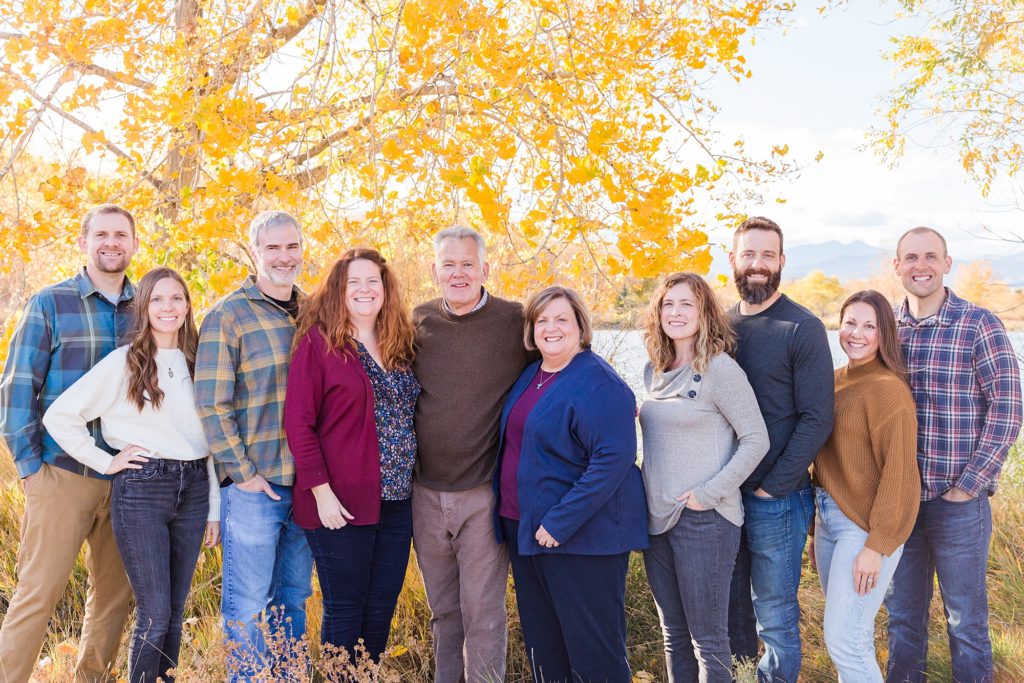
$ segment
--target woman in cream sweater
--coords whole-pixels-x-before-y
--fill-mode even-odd
[[[874,621],[917,516],[921,488],[916,456],[917,436],[916,407],[909,387],[891,306],[882,294],[872,290],[856,292],[843,303],[840,316],[840,343],[850,362],[835,372],[835,418],[833,431],[814,461],[812,474],[816,500],[814,553],[825,598],[824,632],[827,649],[843,683],[879,682],[883,681],[874,651]]]
[[[735,344],[727,318],[705,281],[693,273],[677,273],[666,278],[653,294],[643,330],[650,359],[644,374],[647,395],[639,414],[643,435],[643,476],[648,497],[650,548],[644,553],[645,565],[663,629],[669,681],[732,681],[732,665],[728,631],[728,606],[731,576],[739,545],[743,514],[740,486],[768,451],[769,438],[753,391],[739,365],[729,356]]]
[[[192,378],[198,336],[186,284],[176,271],[160,266],[140,280],[135,297],[135,330],[131,342],[107,355],[54,402],[42,419],[47,430],[68,454],[101,474],[114,475],[110,512],[115,538],[138,605],[129,653],[129,680],[134,683],[174,680],[166,672],[177,665],[182,633],[182,616],[201,545],[215,546],[219,539],[219,489],[204,433],[194,405]],[[106,443],[121,450],[114,456],[97,447],[86,425],[98,417]]]

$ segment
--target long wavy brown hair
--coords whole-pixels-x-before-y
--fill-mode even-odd
[[[332,265],[327,275],[312,294],[301,302],[297,322],[295,345],[315,326],[320,330],[330,351],[340,353],[347,347],[355,347],[354,330],[350,323],[345,300],[349,266],[355,260],[368,260],[380,269],[384,293],[384,301],[377,320],[378,343],[384,370],[407,369],[413,361],[414,330],[410,315],[403,302],[397,277],[377,250],[366,248],[355,248],[347,251]]]
[[[735,350],[735,336],[724,311],[716,299],[710,287],[702,277],[694,273],[684,272],[669,275],[662,280],[653,293],[644,318],[643,329],[644,342],[651,361],[657,372],[663,372],[669,368],[675,359],[675,348],[673,342],[665,333],[661,323],[661,308],[667,292],[677,284],[687,284],[697,300],[699,320],[698,332],[693,347],[694,355],[691,365],[696,372],[704,372],[712,357],[723,352],[732,355]]]
[[[883,294],[875,290],[861,290],[850,295],[842,304],[839,318],[841,327],[847,308],[854,303],[864,303],[870,306],[874,310],[878,327],[878,355],[882,363],[902,379],[909,384],[909,377],[897,331],[895,319],[892,306]]]
[[[168,277],[181,284],[188,307],[184,322],[177,335],[177,346],[185,356],[190,376],[194,375],[195,358],[199,335],[194,320],[192,303],[188,288],[183,278],[173,269],[166,267],[157,267],[147,273],[138,283],[133,301],[134,324],[126,359],[128,383],[127,398],[140,411],[149,403],[153,409],[159,409],[164,395],[158,384],[159,371],[156,363],[157,345],[152,334],[148,308],[156,283]]]

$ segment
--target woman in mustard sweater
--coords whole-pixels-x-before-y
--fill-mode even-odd
[[[815,459],[812,476],[817,506],[814,536],[814,555],[826,600],[824,622],[826,647],[843,683],[879,682],[883,680],[874,652],[874,621],[916,518],[920,496],[920,482],[916,459],[917,432],[916,409],[909,387],[891,306],[879,292],[867,290],[850,295],[841,308],[840,343],[850,362],[835,372],[835,420],[832,434]]]

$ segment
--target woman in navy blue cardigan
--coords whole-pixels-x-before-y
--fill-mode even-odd
[[[512,389],[503,410],[497,476],[496,530],[499,540],[507,541],[524,639],[535,680],[556,683],[571,681],[622,683],[629,682],[624,604],[625,582],[630,551],[648,548],[646,499],[640,472],[636,465],[635,396],[615,371],[589,348],[592,334],[587,310],[574,290],[551,286],[534,295],[526,304],[524,344],[540,351],[543,359],[528,366]]]

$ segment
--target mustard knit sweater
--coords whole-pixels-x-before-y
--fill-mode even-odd
[[[835,372],[835,414],[833,432],[814,460],[812,475],[814,484],[825,489],[848,518],[869,533],[865,546],[889,556],[909,537],[917,516],[921,487],[916,455],[917,445],[916,407],[908,385],[877,358],[863,365],[841,368]]]

